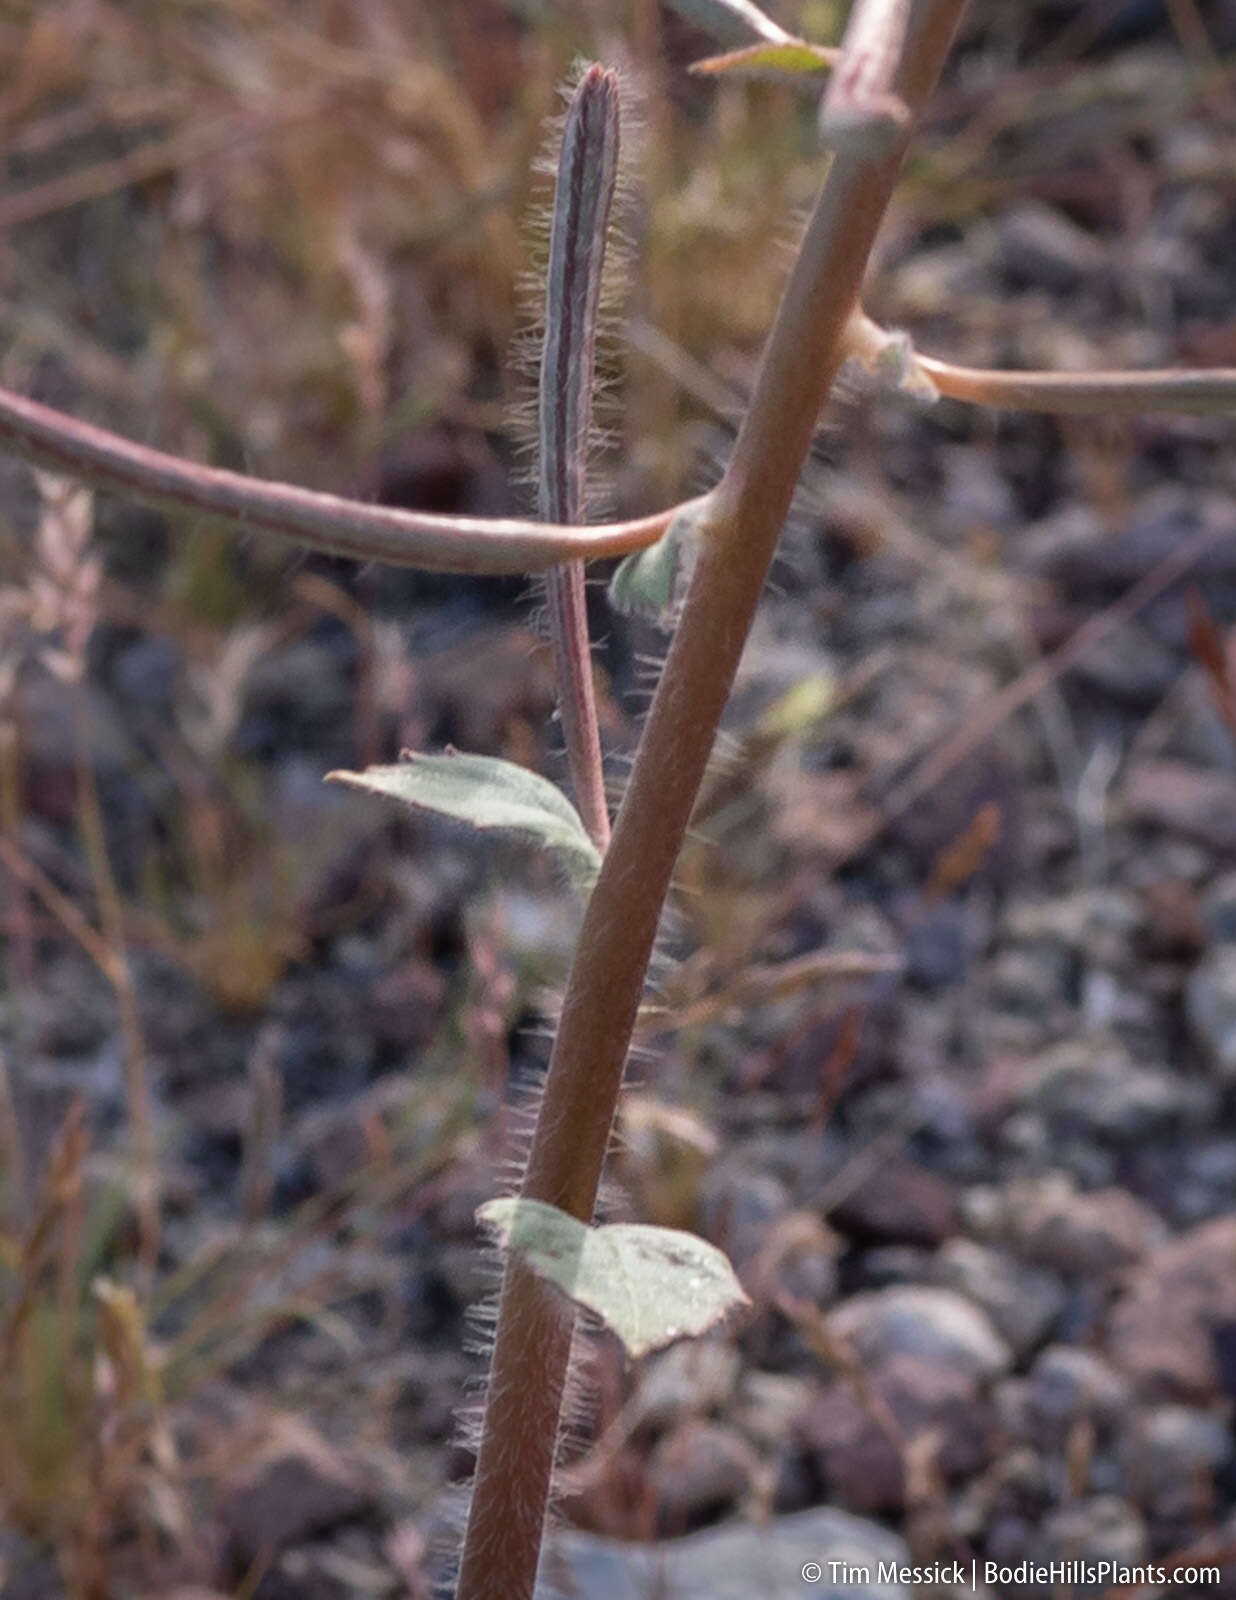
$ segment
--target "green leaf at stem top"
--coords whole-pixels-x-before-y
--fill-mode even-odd
[[[781,42],[763,42],[693,62],[688,69],[692,74],[707,76],[745,75],[807,81],[808,86],[822,72],[833,69],[839,57],[839,51],[833,48],[815,45],[802,40],[788,38]]]
[[[719,1249],[693,1234],[667,1228],[635,1224],[586,1225],[556,1207],[541,1202],[511,1198],[489,1201],[478,1209],[477,1219],[492,1228],[505,1248],[516,1251],[530,1269],[562,1290],[573,1302],[594,1312],[617,1334],[630,1356],[639,1357],[679,1338],[700,1335],[749,1302],[727,1258]]]
[[[363,772],[333,771],[326,779],[404,802],[408,805],[467,822],[479,828],[515,831],[535,836],[543,846],[561,855],[576,882],[589,889],[599,870],[601,857],[573,806],[552,782],[521,766],[495,758],[455,753],[434,756],[405,751],[397,765],[367,767]]]

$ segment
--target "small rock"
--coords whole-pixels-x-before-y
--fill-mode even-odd
[[[869,1249],[863,1252],[857,1263],[852,1287],[854,1291],[882,1289],[895,1285],[921,1284],[927,1275],[927,1268],[930,1257],[923,1249],[907,1245],[890,1244]]]
[[[637,1390],[631,1402],[634,1414],[641,1426],[664,1428],[685,1417],[706,1415],[723,1407],[733,1394],[742,1366],[741,1356],[733,1346],[713,1337],[679,1342],[651,1356],[644,1365]]]
[[[0,1592],[6,1600],[53,1600],[63,1592],[54,1555],[10,1526],[0,1525]]]
[[[955,1229],[957,1204],[954,1186],[930,1171],[909,1161],[891,1160],[862,1182],[834,1207],[829,1217],[843,1233],[859,1238],[922,1245],[937,1245]]]
[[[1138,764],[1128,774],[1124,788],[1124,803],[1134,820],[1178,832],[1213,849],[1228,852],[1236,848],[1236,782],[1230,777],[1182,762],[1164,761]]]
[[[302,1545],[285,1553],[274,1567],[264,1575],[255,1592],[255,1600],[353,1600],[358,1595],[373,1596],[378,1600],[396,1600],[399,1584],[369,1538],[353,1541],[336,1536],[332,1539]]]
[[[960,1213],[962,1221],[967,1230],[981,1239],[991,1240],[1001,1235],[1007,1226],[1007,1206],[1006,1197],[1000,1189],[991,1184],[976,1184],[964,1191],[960,1201]]]
[[[111,672],[112,690],[122,702],[126,713],[145,731],[154,726],[171,724],[182,659],[181,652],[173,638],[139,635],[116,655]]]
[[[239,752],[267,762],[286,756],[291,751],[311,751],[321,760],[351,761],[354,756],[351,675],[354,668],[355,646],[346,630],[332,619],[321,624],[312,634],[258,655],[244,683],[243,710],[233,739]]]
[[[1043,1341],[1065,1307],[1067,1297],[1063,1281],[1050,1271],[1016,1262],[1010,1255],[966,1239],[956,1238],[944,1246],[932,1264],[932,1276],[939,1285],[965,1295],[985,1311],[1017,1357],[1023,1357]]]
[[[1146,881],[1141,890],[1145,912],[1142,942],[1145,952],[1151,959],[1194,962],[1207,942],[1202,913],[1194,888],[1182,877],[1159,876]],[[1232,879],[1231,921],[1225,920],[1225,926],[1230,927],[1230,933],[1216,936],[1236,938],[1236,878]]]
[[[1025,1399],[1027,1420],[1031,1430],[1031,1442],[1045,1450],[1061,1449],[1074,1425],[1083,1418],[1093,1423],[1098,1438],[1109,1437],[1126,1416],[1131,1399],[1129,1382],[1094,1352],[1074,1346],[1057,1344],[1043,1350],[1028,1375]]]
[[[1222,944],[1236,944],[1236,872],[1226,872],[1210,883],[1204,896],[1201,908],[1201,918],[1206,934],[1211,942]]]
[[[754,1452],[734,1430],[715,1423],[688,1421],[658,1440],[650,1465],[650,1481],[656,1496],[658,1525],[663,1535],[676,1536],[716,1519],[721,1514],[734,1508],[750,1490],[758,1464]]]
[[[971,1378],[988,1378],[1009,1370],[1012,1354],[985,1314],[965,1298],[946,1289],[915,1286],[899,1286],[854,1295],[829,1316],[829,1330],[852,1347],[868,1372],[896,1356],[916,1357]]]
[[[1224,1082],[1236,1081],[1236,945],[1223,944],[1214,947],[1190,976],[1186,988],[1186,1016],[1193,1035]]]
[[[1010,1186],[1008,1212],[1013,1239],[1020,1253],[1029,1260],[1069,1275],[1086,1276],[1112,1274],[1140,1260],[1166,1238],[1166,1230],[1155,1214],[1124,1190],[1114,1188],[1087,1193],[1079,1192],[1069,1178],[1057,1173],[1039,1179],[1023,1180]]]
[[[1163,1071],[1135,1065],[1121,1049],[1106,1040],[1069,1040],[1041,1054],[1023,1067],[1023,1095],[1050,1120],[1055,1137],[1066,1138],[1079,1134],[1122,1144],[1134,1144],[1186,1125],[1201,1125],[1214,1117],[1215,1097],[1204,1084]]]
[[[1236,1138],[1212,1137],[1190,1145],[1186,1155],[1182,1177],[1172,1185],[1171,1200],[1173,1218],[1185,1226],[1191,1226],[1236,1209]]]
[[[1215,1475],[1232,1455],[1232,1435],[1225,1421],[1209,1412],[1177,1405],[1163,1405],[1136,1417],[1125,1434],[1124,1464],[1126,1479],[1137,1499],[1152,1517],[1184,1535],[1209,1523],[1215,1508]]]
[[[379,1048],[410,1058],[425,1046],[439,1025],[447,992],[447,981],[442,971],[427,961],[405,959],[378,979],[370,989],[369,1000],[374,1037]]]
[[[1118,1497],[1102,1495],[1063,1509],[1048,1517],[1042,1527],[1046,1559],[1058,1561],[1075,1559],[1091,1563],[1110,1562],[1120,1566],[1133,1566],[1145,1560],[1148,1552],[1146,1529],[1135,1508]]]
[[[1167,1400],[1207,1400],[1219,1386],[1214,1334],[1220,1326],[1236,1321],[1236,1217],[1227,1216],[1207,1223],[1153,1253],[1139,1268],[1112,1313],[1108,1348],[1113,1360],[1146,1397]]]
[[[1034,1021],[1064,998],[1069,981],[1072,959],[1065,949],[1012,947],[998,952],[987,970],[986,982],[990,1004],[996,1009]]]
[[[650,1593],[672,1594],[675,1600],[749,1600],[752,1595],[787,1596],[808,1592],[817,1600],[910,1600],[910,1591],[902,1586],[875,1581],[881,1563],[903,1565],[910,1559],[904,1542],[876,1524],[828,1507],[775,1518],[762,1525],[743,1524],[705,1530],[661,1544],[636,1545],[569,1531],[551,1535],[537,1590],[537,1600],[564,1593],[596,1600],[645,1600]],[[873,1582],[842,1582],[842,1568],[869,1568]],[[818,1564],[822,1579],[806,1589],[802,1571],[807,1564]]]
[[[99,1050],[116,1027],[115,998],[99,970],[73,948],[41,965],[34,983],[25,989],[23,1000],[24,1023],[29,1030],[32,1050],[53,1057],[87,1054]]]
[[[1096,688],[1105,696],[1132,707],[1146,707],[1158,700],[1177,679],[1179,669],[1176,654],[1146,627],[1134,622],[1103,640],[1077,664],[1077,679]]]
[[[745,1436],[757,1445],[769,1448],[780,1446],[790,1434],[796,1421],[805,1414],[816,1390],[816,1385],[812,1380],[792,1374],[775,1373],[754,1369],[747,1372],[741,1380],[733,1417]]]
[[[765,1242],[770,1227],[793,1208],[789,1189],[776,1177],[735,1162],[722,1164],[712,1169],[701,1185],[701,1231],[704,1236],[724,1249],[739,1272],[756,1256]]]
[[[905,1472],[897,1442],[863,1403],[851,1384],[838,1381],[819,1395],[799,1424],[796,1433],[814,1465],[816,1476],[824,1482],[828,1496],[856,1512],[881,1513],[902,1509],[905,1497]]]
[[[907,1488],[901,1443],[910,1444],[928,1434],[933,1436],[933,1463],[948,1479],[969,1476],[982,1469],[990,1455],[996,1415],[973,1378],[930,1361],[896,1355],[881,1365],[873,1387],[901,1433],[901,1441],[882,1423],[881,1412],[865,1402],[852,1383],[843,1380],[832,1384],[820,1395],[801,1422],[800,1436],[814,1453],[820,1473],[832,1494],[853,1510],[868,1512],[896,1510],[904,1505]]]
[[[907,981],[929,991],[936,991],[960,983],[965,974],[967,962],[967,941],[964,908],[954,901],[946,901],[912,924],[906,934],[905,956]]]
[[[258,1562],[329,1528],[366,1513],[373,1504],[373,1493],[360,1477],[325,1441],[300,1424],[281,1424],[262,1460],[231,1486],[220,1507],[220,1517],[228,1542],[229,1559],[233,1572],[246,1573]]]
[[[1070,293],[1085,281],[1109,270],[1108,253],[1101,242],[1057,211],[1039,203],[1027,203],[1015,207],[1001,219],[998,229],[1000,252],[1005,269],[1018,284],[1045,287],[1057,293]]]
[[[1012,901],[1003,918],[1003,932],[1010,941],[1062,947],[1075,955],[1106,966],[1120,967],[1128,961],[1131,939],[1144,918],[1135,896],[1125,891],[1110,889],[1080,891],[1054,899],[1025,899]]]

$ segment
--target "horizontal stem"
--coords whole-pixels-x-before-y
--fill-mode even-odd
[[[1097,412],[1133,413],[1159,411],[1206,414],[1236,412],[1236,369],[1107,370],[1093,373],[983,370],[957,366],[920,354],[914,363],[942,396],[983,405],[1057,414]]]
[[[241,524],[246,529],[342,556],[438,571],[472,574],[511,574],[537,572],[570,559],[591,560],[622,555],[655,543],[684,507],[676,507],[631,521],[582,527],[547,525],[516,519],[458,517],[388,508],[200,465],[160,452],[0,388],[0,448],[118,495],[166,508],[195,511]]]

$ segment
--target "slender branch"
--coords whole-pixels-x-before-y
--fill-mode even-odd
[[[884,155],[845,150],[835,160],[812,218],[764,356],[755,393],[726,477],[706,511],[700,552],[685,605],[577,947],[523,1187],[524,1197],[551,1203],[586,1221],[592,1214],[632,1032],[671,875],[777,541],[822,405],[845,353],[844,330],[906,147],[908,128]],[[526,1600],[532,1593],[557,1444],[558,1423],[574,1320],[554,1292],[512,1257],[505,1272],[487,1406],[458,1592],[459,1600]],[[917,0],[893,88],[915,116],[936,81],[965,0]]]
[[[348,557],[457,573],[527,574],[572,559],[593,560],[625,554],[656,542],[683,507],[675,507],[639,519],[584,528],[542,524],[519,520],[445,516],[383,507],[196,464],[150,448],[0,388],[0,448],[104,490],[162,507],[200,512],[241,524],[245,529]]]
[[[546,289],[545,330],[539,388],[539,510],[546,521],[578,525],[585,516],[587,460],[591,427],[597,326],[607,234],[617,178],[619,143],[619,104],[617,76],[595,65],[581,79],[567,114],[557,175]],[[604,852],[610,835],[594,690],[583,561],[571,561],[546,573],[547,599],[559,706],[571,779],[583,821],[596,846]]]
[[[1157,411],[1204,414],[1236,412],[1236,369],[1114,370],[1089,373],[985,370],[957,366],[919,354],[915,363],[941,395],[982,405],[1057,414],[1096,412],[1107,413],[1141,413]]]
[[[906,333],[885,329],[856,307],[846,332],[846,350],[870,370],[886,372],[899,389],[928,398],[943,396],[980,405],[1055,414],[1168,412],[1206,414],[1236,412],[1236,368],[1129,370],[1111,370],[1094,372],[1012,371],[966,368],[918,353]]]

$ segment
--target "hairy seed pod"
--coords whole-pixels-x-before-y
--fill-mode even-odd
[[[594,65],[581,78],[568,109],[558,166],[551,229],[538,401],[539,470],[538,509],[544,521],[579,523],[585,515],[587,466],[595,376],[597,328],[606,245],[618,172],[619,142],[619,89],[615,73]],[[573,786],[585,826],[599,849],[608,842],[609,828],[592,676],[583,563],[570,562],[547,573],[547,602],[561,717]]]

